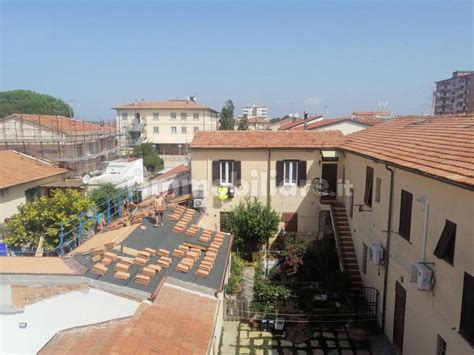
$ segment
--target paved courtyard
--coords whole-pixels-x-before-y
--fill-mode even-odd
[[[354,354],[361,355],[369,355],[373,353],[366,347],[356,344],[350,339],[346,330],[342,329],[331,330],[327,329],[306,330],[302,333],[306,334],[298,343],[290,341],[290,337],[284,336],[274,335],[270,332],[265,332],[252,329],[247,323],[233,322],[225,322],[223,335],[221,344],[220,353],[224,355],[231,354],[324,354],[352,355]]]

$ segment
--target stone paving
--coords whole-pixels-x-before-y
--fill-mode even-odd
[[[252,329],[247,323],[233,322],[225,322],[223,336],[220,351],[222,355],[233,354],[253,354],[257,355],[270,354],[300,354],[357,355],[369,355],[374,354],[367,348],[356,344],[350,339],[346,330],[342,329],[332,330],[326,329],[308,330],[304,332],[309,336],[305,341],[298,343],[291,342],[286,336],[280,335],[275,335],[270,332],[266,332]]]

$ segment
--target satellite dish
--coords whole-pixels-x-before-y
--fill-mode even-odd
[[[89,174],[85,174],[82,178],[82,180],[83,184],[87,185],[90,182],[91,178]]]

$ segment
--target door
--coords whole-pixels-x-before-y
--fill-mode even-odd
[[[398,348],[401,354],[403,350],[404,326],[405,320],[406,291],[400,283],[396,281],[395,292],[395,304],[394,315],[393,338],[393,342]]]
[[[322,187],[329,196],[336,196],[337,186],[337,164],[324,164],[323,162],[322,169]]]

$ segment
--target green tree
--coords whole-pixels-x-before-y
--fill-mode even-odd
[[[106,183],[92,190],[89,196],[94,202],[97,208],[97,211],[105,213],[108,208],[108,201],[110,198],[111,204],[111,215],[113,215],[117,212],[119,200],[118,199],[120,193],[123,201],[127,196],[127,191],[124,189],[120,189],[116,187],[111,183]]]
[[[269,206],[264,205],[255,198],[247,197],[242,201],[231,211],[227,214],[227,225],[230,231],[235,236],[234,245],[238,253],[243,257],[250,258],[252,251],[256,251],[260,249],[263,244],[278,231],[278,227],[280,220],[280,215]]]
[[[15,113],[30,114],[57,115],[68,117],[73,117],[74,115],[73,108],[61,100],[48,95],[38,93],[28,90],[14,90],[12,91],[6,91],[0,92],[0,117],[4,117]]]
[[[235,108],[233,103],[231,99],[228,99],[225,103],[221,111],[220,126],[219,130],[234,130],[235,119],[234,118],[234,110]]]
[[[244,114],[242,118],[239,123],[238,128],[238,130],[248,130],[249,126],[249,120],[247,114]]]
[[[159,155],[152,143],[144,143],[139,146],[135,146],[133,150],[132,156],[140,158],[143,158],[143,163],[146,169],[153,174],[162,169],[163,169],[164,165],[163,159]]]
[[[65,232],[69,231],[75,228],[79,225],[81,212],[85,213],[89,209],[94,210],[95,206],[94,202],[90,199],[84,197],[78,190],[68,189],[64,190],[58,189],[53,191],[50,197],[44,196],[35,199],[34,201],[25,203],[19,207],[19,213],[12,216],[8,225],[9,233],[6,242],[11,245],[29,248],[37,248],[41,236],[43,236],[45,249],[50,249],[59,246],[60,223],[63,222]],[[85,225],[86,229],[91,227],[94,222],[89,220]]]

